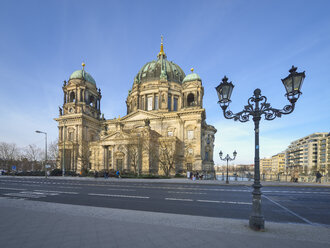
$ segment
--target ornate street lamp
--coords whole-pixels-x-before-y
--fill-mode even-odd
[[[266,120],[272,120],[283,115],[292,113],[295,107],[295,103],[301,94],[302,94],[300,90],[305,76],[305,72],[298,73],[296,67],[292,66],[293,67],[289,70],[290,74],[286,78],[282,79],[284,85],[287,93],[285,95],[291,104],[286,106],[282,109],[276,109],[271,107],[269,103],[267,103],[267,98],[261,95],[261,90],[258,88],[254,90],[254,95],[248,99],[248,105],[245,105],[243,111],[234,114],[233,112],[227,109],[231,101],[230,98],[234,86],[230,81],[228,84],[228,79],[225,75],[220,85],[216,87],[220,105],[223,111],[224,117],[228,119],[234,119],[235,121],[248,122],[251,115],[254,122],[255,138],[255,155],[253,192],[252,193],[253,197],[252,204],[252,212],[249,219],[249,227],[255,230],[264,230],[264,218],[261,212],[261,193],[260,188],[262,187],[260,183],[259,152],[259,123],[263,114]]]
[[[221,150],[219,153],[219,155],[220,159],[224,161],[227,161],[226,177],[226,184],[229,184],[228,175],[228,161],[232,161],[236,159],[235,158],[237,154],[236,150],[235,152],[234,150],[233,155],[235,157],[231,158],[228,153],[225,158],[222,158],[223,153],[222,152]]]

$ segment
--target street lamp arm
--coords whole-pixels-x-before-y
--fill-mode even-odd
[[[223,159],[221,155],[220,158],[222,161],[231,161],[235,160],[235,156],[234,158],[232,158],[227,154],[225,158],[224,157]]]
[[[267,98],[261,95],[260,89],[256,89],[254,92],[254,96],[248,99],[248,105],[245,105],[243,111],[234,114],[231,110],[227,110],[228,105],[222,106],[224,117],[227,119],[233,119],[236,121],[245,122],[249,121],[249,117],[251,116],[260,118],[263,114],[266,120],[272,120],[276,118],[276,117],[280,117],[284,114],[288,114],[292,113],[295,107],[295,103],[292,101],[290,105],[286,105],[283,109],[276,109],[271,107],[270,103],[267,102]]]
[[[293,104],[284,106],[284,108],[282,109],[276,109],[269,106],[262,106],[261,116],[262,114],[265,116],[265,120],[272,120],[276,118],[276,117],[280,117],[279,118],[283,115],[292,113],[295,107],[295,106],[294,102]]]
[[[244,110],[240,112],[234,114],[232,111],[228,110],[223,110],[224,116],[227,119],[234,119],[235,121],[239,120],[241,122],[245,122],[249,121],[249,116],[254,114],[251,114],[252,112]]]

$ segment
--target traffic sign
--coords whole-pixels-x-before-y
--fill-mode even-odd
[[[12,170],[16,170],[16,166],[14,164],[12,167]]]

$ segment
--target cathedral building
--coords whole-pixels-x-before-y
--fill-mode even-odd
[[[163,48],[163,41],[156,60],[146,63],[136,75],[131,89],[126,100],[127,114],[122,117],[106,120],[101,113],[101,92],[92,76],[83,69],[72,73],[68,82],[64,81],[63,89],[64,99],[59,117],[54,119],[58,122],[59,134],[59,150],[58,167],[78,173],[82,171],[105,171],[118,170],[122,172],[141,174],[168,175],[183,174],[189,171],[198,172],[204,175],[214,175],[214,166],[213,157],[215,128],[206,123],[206,114],[203,105],[204,90],[201,78],[192,69],[190,74],[186,75],[178,65],[168,60]]]

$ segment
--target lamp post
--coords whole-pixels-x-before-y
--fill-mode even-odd
[[[62,175],[64,178],[65,174],[65,141],[66,143],[65,138],[66,135],[65,130],[65,122],[64,120],[63,131],[63,145],[62,160]]]
[[[222,158],[223,153],[222,152],[221,150],[219,153],[219,155],[220,159],[224,161],[227,161],[226,177],[226,184],[229,184],[228,175],[228,161],[232,161],[236,159],[235,158],[237,154],[236,150],[235,152],[234,150],[233,155],[235,157],[231,158],[228,153],[225,158]]]
[[[252,206],[252,212],[249,219],[249,225],[251,229],[258,230],[264,230],[264,218],[261,211],[261,190],[259,161],[260,163],[259,154],[259,123],[263,114],[265,120],[272,120],[283,115],[292,113],[295,107],[295,104],[301,94],[302,94],[300,90],[305,76],[305,72],[298,73],[296,67],[292,66],[293,67],[289,70],[290,74],[285,78],[282,81],[287,93],[285,95],[291,104],[286,106],[282,109],[278,109],[272,108],[270,104],[267,102],[267,98],[261,95],[261,89],[254,89],[254,95],[248,99],[248,105],[245,105],[243,111],[234,114],[233,112],[227,109],[231,101],[230,99],[234,86],[232,82],[228,82],[228,78],[225,76],[220,84],[216,88],[219,100],[218,102],[223,110],[224,117],[227,119],[233,119],[236,121],[245,122],[249,121],[249,117],[252,116],[252,120],[254,121],[255,139],[254,179],[252,197],[253,195]]]
[[[39,133],[45,134],[45,160],[44,164],[45,172],[45,178],[47,178],[47,166],[46,168],[47,160],[47,134],[46,132],[42,132],[42,131],[37,130],[34,132]]]

